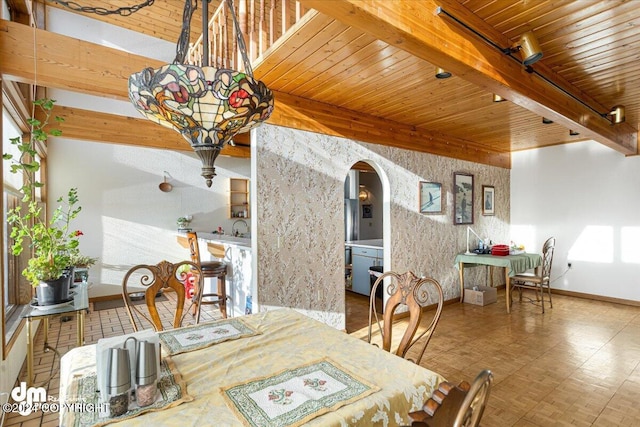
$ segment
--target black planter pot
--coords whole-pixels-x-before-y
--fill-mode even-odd
[[[69,290],[73,276],[73,268],[69,272],[65,273],[58,279],[46,281],[41,281],[39,285],[36,288],[36,296],[39,306],[42,306],[58,304],[69,301]]]

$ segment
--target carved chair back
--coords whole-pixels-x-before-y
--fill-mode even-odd
[[[494,375],[488,370],[482,370],[471,385],[466,380],[456,385],[450,382],[442,382],[423,406],[422,410],[410,413],[409,416],[412,420],[411,427],[475,427],[479,424],[487,404]]]
[[[161,261],[158,265],[139,264],[131,268],[124,277],[122,285],[122,293],[128,315],[135,332],[140,327],[146,327],[146,320],[157,332],[165,329],[164,324],[169,323],[169,327],[176,328],[181,326],[184,319],[184,314],[189,311],[184,309],[186,298],[185,284],[186,280],[196,280],[200,282],[195,285],[200,288],[202,287],[202,276],[197,265],[189,261],[184,261],[174,264],[167,261]],[[176,300],[172,318],[161,315],[156,304],[156,298],[160,292],[169,288],[175,292]],[[134,304],[130,296],[135,293],[140,293],[140,287],[144,288],[144,296],[145,304]],[[193,275],[187,273],[195,270],[198,274]],[[162,317],[166,318],[163,323]]]
[[[441,285],[434,278],[418,278],[412,271],[401,274],[389,271],[379,276],[372,287],[369,312],[368,342],[372,342],[373,331],[376,325],[378,333],[382,335],[382,348],[386,351],[391,351],[393,323],[394,315],[400,306],[406,306],[408,313],[408,324],[397,348],[395,354],[419,364],[423,356],[427,346],[440,318],[444,301]],[[387,282],[385,292],[387,296],[387,301],[384,307],[381,324],[375,305],[375,299],[377,287],[383,285]],[[423,311],[430,303],[436,306],[430,321],[424,330],[416,337],[423,315]],[[419,354],[415,357],[408,354],[410,349],[416,349]]]

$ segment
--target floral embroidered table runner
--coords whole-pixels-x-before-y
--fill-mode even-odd
[[[326,358],[301,367],[286,370],[274,375],[222,388],[225,400],[232,410],[236,413],[246,426],[257,427],[266,427],[270,426],[287,427],[298,426],[309,420],[362,398],[379,390],[377,386],[357,377],[334,362]]]
[[[157,385],[158,395],[154,403],[143,408],[130,404],[127,412],[120,416],[114,417],[106,417],[104,410],[101,414],[100,408],[107,408],[108,404],[102,404],[99,400],[100,393],[97,389],[97,374],[92,373],[74,378],[66,393],[67,399],[66,411],[63,415],[62,425],[70,425],[76,427],[102,426],[135,417],[148,412],[164,410],[193,400],[187,393],[186,386],[170,358],[165,358],[160,362],[161,370]]]
[[[169,355],[173,355],[200,349],[225,341],[252,336],[260,333],[257,330],[249,326],[241,320],[237,318],[233,318],[209,323],[205,323],[193,326],[164,331],[159,333],[159,337],[163,344],[163,348]]]

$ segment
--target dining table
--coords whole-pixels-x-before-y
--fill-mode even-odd
[[[465,290],[464,279],[464,270],[466,265],[470,265],[474,266],[483,265],[487,266],[490,270],[494,267],[504,268],[505,282],[506,310],[509,314],[511,308],[510,281],[510,277],[524,272],[530,269],[535,269],[540,267],[542,262],[542,255],[534,253],[520,252],[502,256],[489,254],[461,253],[457,254],[453,264],[459,269],[460,287],[460,302],[464,302],[464,294]],[[490,271],[491,285],[493,287],[493,276]]]
[[[165,393],[177,399],[170,404],[112,419],[85,413],[98,410],[85,404],[97,401],[96,385],[89,380],[96,375],[96,344],[71,350],[61,358],[60,392],[60,425],[81,427],[115,422],[119,425],[194,426],[212,425],[219,426],[389,426],[410,425],[409,413],[420,409],[444,379],[441,375],[309,317],[292,308],[280,308],[249,315],[189,326],[159,333],[163,362],[171,381],[164,380],[158,382],[178,387],[178,391]],[[80,401],[85,405],[72,405]],[[161,392],[158,403],[164,398]]]

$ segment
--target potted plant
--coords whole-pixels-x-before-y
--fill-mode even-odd
[[[192,219],[190,216],[182,216],[184,217],[179,217],[177,220],[178,231],[183,232],[187,232],[192,230],[189,226]]]
[[[98,258],[84,255],[78,252],[72,254],[71,263],[74,267],[74,282],[88,282],[88,276],[89,268],[97,262]],[[80,232],[80,236],[84,233]]]
[[[11,163],[11,173],[24,173],[24,184],[20,190],[23,196],[21,205],[9,211],[7,220],[12,226],[10,237],[15,240],[11,252],[18,257],[25,249],[31,250],[31,257],[22,274],[35,287],[39,305],[49,305],[67,301],[69,297],[68,291],[73,275],[73,257],[79,254],[78,239],[83,233],[70,228],[71,221],[80,213],[82,207],[78,206],[77,188],[71,188],[65,197],[61,197],[56,201],[60,204],[55,210],[51,218],[47,221],[41,206],[35,196],[35,189],[44,186],[35,179],[35,174],[40,168],[40,164],[37,160],[36,144],[45,143],[48,137],[61,135],[61,131],[55,129],[45,130],[51,117],[51,111],[55,101],[48,99],[34,101],[35,106],[43,111],[45,117],[43,121],[32,118],[28,121],[31,126],[31,139],[24,141],[19,137],[10,139],[11,144],[17,147],[20,153],[19,157],[6,153],[2,157]],[[64,119],[55,116],[56,123]]]

